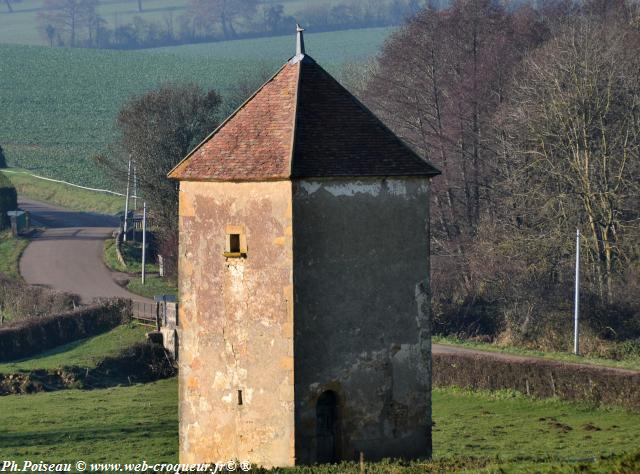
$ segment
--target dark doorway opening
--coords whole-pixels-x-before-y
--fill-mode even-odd
[[[317,463],[333,463],[339,461],[337,449],[338,443],[338,402],[337,395],[332,391],[325,391],[318,399],[316,409],[316,428],[317,450]]]

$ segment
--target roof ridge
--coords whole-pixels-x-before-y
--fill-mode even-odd
[[[181,166],[185,164],[192,156],[196,152],[213,137],[229,122],[252,100],[290,64],[287,62],[282,66],[266,81],[231,114],[224,120],[196,146],[179,162],[171,169],[167,175],[169,179],[175,179],[173,176]]]
[[[296,82],[294,104],[293,117],[292,134],[290,150],[289,166],[288,177],[291,178],[293,170],[293,164],[295,157],[296,136],[297,124],[298,111],[299,103],[299,94],[302,70],[302,60],[295,63],[298,69]]]

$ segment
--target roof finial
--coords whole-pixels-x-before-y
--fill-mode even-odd
[[[305,30],[298,24],[296,24],[297,36],[297,43],[296,56],[300,57],[304,55],[305,55],[305,49],[303,33]]]

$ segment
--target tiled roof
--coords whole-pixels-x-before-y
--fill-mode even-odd
[[[306,55],[294,59],[286,64],[226,121],[170,172],[169,177],[181,180],[243,181],[310,177],[421,176],[433,176],[439,174],[438,170],[417,155],[388,129],[365,107],[312,59]]]

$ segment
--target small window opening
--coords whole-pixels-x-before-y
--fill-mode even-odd
[[[243,405],[243,403],[242,390],[238,390],[238,405]]]
[[[232,225],[228,225],[225,230],[226,238],[224,250],[224,256],[228,258],[245,258],[247,255],[247,247],[245,230],[243,226]]]
[[[241,249],[240,240],[240,234],[230,234],[230,250],[228,250],[232,253],[240,253]]]

